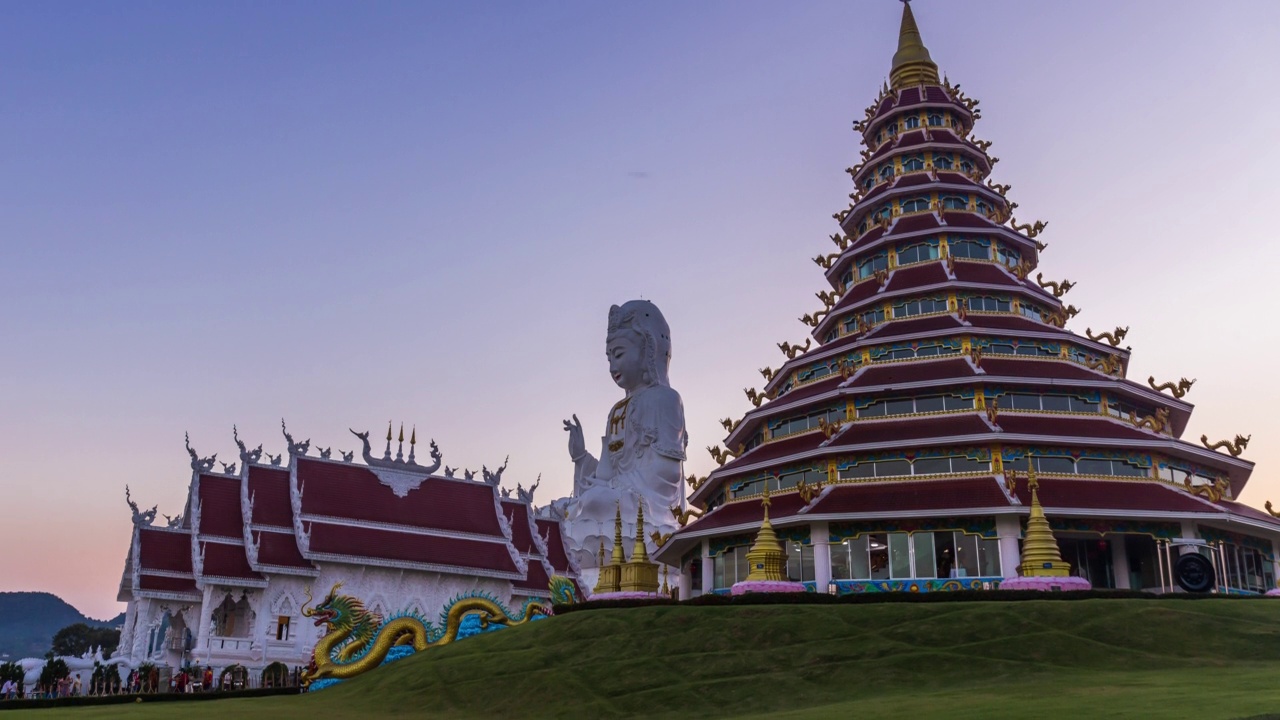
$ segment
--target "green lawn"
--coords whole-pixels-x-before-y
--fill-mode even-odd
[[[70,716],[77,718],[222,717],[320,720],[374,715],[455,718],[549,718],[700,717],[750,719],[881,717],[935,718],[1234,718],[1280,713],[1280,602],[1215,600],[1089,600],[804,606],[670,607],[582,612],[469,640],[413,657],[316,695],[190,703],[117,706],[23,713],[34,718]]]

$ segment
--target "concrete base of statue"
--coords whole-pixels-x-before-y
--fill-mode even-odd
[[[806,584],[799,582],[762,580],[760,581],[742,581],[734,584],[731,588],[731,595],[736,596],[751,593],[802,593],[808,591]]]
[[[1091,590],[1093,585],[1087,579],[1075,576],[1057,577],[1020,576],[1002,579],[999,590],[1008,590],[1053,591],[1068,591]]]
[[[670,597],[659,592],[620,591],[621,592],[613,592],[594,594],[588,596],[587,601],[606,600],[640,600],[663,599],[670,599]]]

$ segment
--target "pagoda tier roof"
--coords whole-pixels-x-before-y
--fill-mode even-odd
[[[932,332],[948,330],[959,330],[966,327],[955,315],[947,313],[894,321],[879,324],[863,335],[862,339],[870,341],[892,339],[927,332]]]
[[[1274,531],[1280,531],[1280,519],[1263,510],[1235,501],[1221,499],[1213,503],[1248,524],[1259,526]]]
[[[899,216],[887,230],[876,224],[860,237],[856,238],[835,260],[825,272],[826,279],[835,286],[837,280],[855,259],[889,244],[930,237],[949,232],[981,233],[1021,247],[1025,259],[1035,263],[1038,252],[1033,240],[1005,226],[996,224],[984,216],[964,211],[946,211],[942,214],[943,222],[939,225],[937,213],[930,212]],[[849,230],[857,225],[848,219],[843,226],[846,233],[853,237]],[[909,218],[935,218],[931,223],[928,219],[917,221],[903,225],[902,221]],[[957,217],[967,217],[967,220],[957,221]],[[1022,283],[1028,287],[1034,287],[1027,283]],[[982,263],[973,261],[974,266]]]
[[[760,445],[721,466],[716,472],[722,476],[733,474],[738,468],[746,466],[753,466],[779,458],[816,449],[827,438],[820,432],[814,430]]]
[[[993,476],[971,478],[844,483],[834,485],[824,492],[806,512],[809,517],[838,514],[842,516],[929,512],[951,512],[962,513],[1009,508],[1011,504],[1007,496]]]
[[[143,572],[150,571],[185,573],[192,573],[192,549],[190,532],[148,527],[142,527],[138,531],[139,547],[139,567]]]
[[[873,115],[867,124],[865,137],[872,137],[882,122],[892,115],[914,107],[935,107],[944,108],[962,115],[969,123],[973,122],[972,112],[949,96],[941,85],[925,85],[923,94],[918,86],[904,87],[896,93],[891,92],[877,104]]]
[[[257,546],[257,565],[261,568],[283,568],[304,571],[314,571],[314,566],[304,558],[298,548],[296,539],[292,532],[287,533],[268,531],[256,531],[252,533],[253,540]]]
[[[199,507],[199,535],[202,539],[207,536],[214,536],[226,538],[243,538],[243,523],[241,509],[241,482],[239,478],[201,473],[199,477],[198,489]]]
[[[1128,423],[1118,421],[1107,416],[1093,415],[1018,414],[1014,411],[999,411],[995,422],[1005,433],[1018,435],[1051,437],[1062,443],[1062,438],[1083,439],[1114,439],[1144,441],[1167,437],[1139,429]]]
[[[529,505],[517,501],[503,499],[502,508],[510,524],[512,533],[511,542],[518,551],[524,554],[533,554],[542,555],[542,550],[535,543],[530,523]]]
[[[937,416],[912,416],[902,419],[891,419],[878,421],[862,420],[846,424],[827,449],[834,453],[852,447],[862,448],[906,441],[942,439],[984,435],[993,432],[982,416],[977,413],[953,413]]]
[[[954,357],[942,360],[895,362],[884,363],[865,366],[851,378],[846,387],[853,388],[863,388],[873,386],[891,387],[903,383],[915,383],[946,379],[962,379],[975,377],[977,374],[967,359]]]
[[[334,518],[505,538],[498,515],[494,488],[484,483],[431,476],[424,477],[418,487],[400,498],[366,466],[296,456],[294,471],[300,494],[302,519]]]
[[[467,538],[420,534],[344,523],[315,521],[309,523],[309,541],[306,556],[313,561],[331,561],[354,564],[367,564],[465,574],[503,577],[514,580],[525,577],[514,561],[509,543]]]
[[[201,542],[200,547],[203,557],[200,575],[202,582],[214,582],[225,585],[224,581],[230,581],[234,583],[265,584],[262,576],[253,570],[248,563],[243,544],[231,544],[220,542]]]
[[[1011,377],[1031,379],[1066,380],[1078,380],[1095,382],[1109,376],[1099,370],[1092,370],[1078,363],[1056,359],[1017,359],[1013,357],[994,355],[984,355],[979,365],[986,375],[991,376]]]
[[[886,293],[891,293],[910,288],[927,285],[948,283],[951,279],[948,275],[941,261],[936,261],[898,268],[891,274],[885,289]]]
[[[558,574],[569,575],[571,566],[560,523],[553,520],[542,518],[536,518],[535,522],[538,532],[546,539],[547,551],[547,559]]]
[[[1036,302],[1052,308],[1061,307],[1061,302],[1044,291],[1024,283],[994,263],[955,262],[955,276],[948,275],[944,259],[940,259],[893,270],[883,288],[873,279],[862,280],[849,288],[829,314],[813,331],[819,337],[838,320],[843,319],[848,312],[860,312],[868,304],[878,304],[894,297],[908,297],[918,292],[961,290],[984,292],[1010,293],[1029,296]]]
[[[953,147],[968,151],[974,160],[980,164],[983,172],[988,173],[992,170],[988,156],[984,152],[953,132],[952,128],[942,127],[932,127],[908,130],[884,141],[868,156],[862,169],[851,178],[857,184],[865,180],[867,174],[886,158],[907,152],[920,151],[934,147]]]
[[[512,582],[513,588],[544,596],[549,594],[550,577],[541,559],[531,559],[528,563],[526,577]]]
[[[996,191],[976,181],[969,175],[960,172],[935,169],[931,171],[926,170],[902,172],[885,181],[878,181],[859,198],[847,215],[847,219],[856,225],[864,214],[874,206],[879,204],[878,200],[887,190],[894,193],[926,187],[940,191],[952,190],[965,193],[978,192],[999,206],[1008,201]],[[855,185],[859,185],[879,168],[878,158],[871,158],[855,178]],[[957,145],[976,154],[975,158],[982,162],[983,154],[970,146],[958,141],[930,142],[928,146]],[[955,138],[947,133],[946,138]]]
[[[750,415],[769,413],[795,407],[803,402],[823,395],[836,389],[840,383],[841,377],[838,373],[826,378],[795,388],[787,393],[752,411]]]
[[[1051,518],[1055,514],[1071,514],[1075,511],[1111,511],[1161,513],[1213,513],[1221,511],[1211,504],[1165,483],[1149,479],[1127,480],[1049,477],[1038,475],[1040,503]],[[1020,479],[1016,486],[1015,494],[1024,506],[1030,506],[1030,494],[1025,481]]]
[[[191,596],[197,600],[201,595],[196,585],[194,578],[183,578],[142,574],[139,578],[138,587],[140,591],[166,595],[174,595]]]
[[[763,509],[760,496],[752,497],[723,504],[691,523],[680,532],[702,532],[746,525],[757,529],[763,520]],[[794,516],[807,505],[797,492],[773,494],[769,511],[771,522],[775,524],[786,524],[785,520]]]
[[[289,473],[287,469],[250,464],[248,474],[248,493],[252,501],[252,511],[251,522],[256,525],[293,528],[293,517],[289,487]]]

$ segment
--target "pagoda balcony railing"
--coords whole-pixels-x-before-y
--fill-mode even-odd
[[[249,653],[252,645],[252,639],[248,638],[224,637],[216,637],[211,637],[206,640],[206,646],[208,650],[213,651],[232,653]]]

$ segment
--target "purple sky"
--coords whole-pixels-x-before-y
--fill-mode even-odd
[[[673,328],[672,382],[686,401],[692,472],[707,473],[721,418],[749,408],[741,388],[762,384],[756,368],[781,362],[774,343],[806,336],[798,317],[820,306],[812,294],[827,287],[809,257],[830,251],[831,213],[845,206],[858,142],[850,127],[886,78],[902,6],[890,1],[733,2],[557,3],[8,3],[0,12],[0,135],[6,139],[0,186],[0,564],[0,590],[50,590],[92,615],[111,616],[130,529],[124,484],[142,504],[180,513],[189,477],[183,431],[199,452],[232,459],[231,425],[272,453],[283,450],[279,420],[316,445],[353,449],[347,427],[379,433],[390,418],[439,441],[447,465],[494,468],[510,453],[509,483],[544,476],[539,501],[567,493],[572,479],[560,420],[576,412],[594,438],[620,391],[609,380],[602,349],[608,306],[641,296],[659,304]],[[935,61],[983,107],[976,135],[994,141],[995,181],[1012,184],[1020,221],[1049,220],[1042,271],[1080,282],[1068,299],[1083,310],[1069,328],[1131,326],[1132,378],[1199,378],[1188,399],[1198,406],[1185,437],[1254,435],[1246,457],[1259,463],[1243,500],[1280,499],[1275,434],[1277,328],[1269,289],[1280,252],[1271,230],[1280,160],[1280,4],[1272,2],[918,2],[914,10]]]

